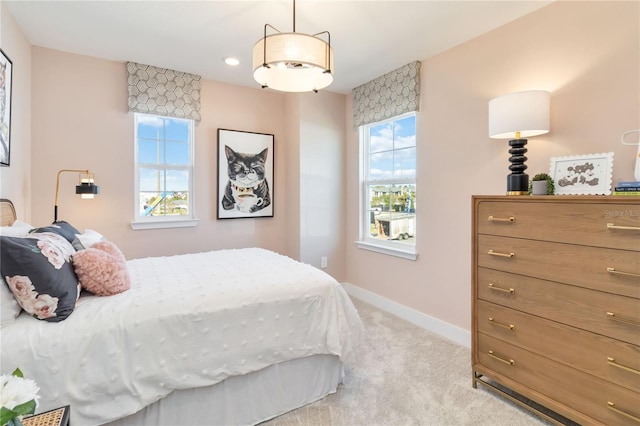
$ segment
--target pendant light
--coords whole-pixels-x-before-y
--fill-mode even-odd
[[[283,33],[267,23],[264,27],[264,36],[253,47],[253,67],[255,80],[264,88],[287,92],[302,92],[317,91],[326,87],[333,82],[333,52],[330,42],[330,33],[326,31],[311,35],[296,32],[295,19],[295,0],[293,0],[293,32]],[[277,32],[267,36],[267,27]],[[326,35],[327,41],[317,36]]]

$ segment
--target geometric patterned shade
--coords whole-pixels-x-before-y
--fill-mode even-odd
[[[408,112],[419,111],[420,89],[420,69],[421,65],[420,61],[415,61],[353,89],[353,125],[355,130],[362,125],[373,123],[388,119]]]
[[[127,61],[126,65],[128,73],[128,101],[129,111],[191,119],[201,121],[200,108],[200,100],[201,76]]]

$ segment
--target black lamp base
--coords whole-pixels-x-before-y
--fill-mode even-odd
[[[527,139],[515,139],[509,141],[510,151],[511,157],[509,158],[510,164],[509,169],[512,173],[507,176],[507,195],[528,195],[529,177],[524,171],[528,168],[525,163],[528,158],[524,155],[528,149],[524,147],[527,143]]]
[[[529,183],[529,176],[524,173],[520,174],[511,174],[507,176],[507,195],[528,195],[529,191],[528,189]]]

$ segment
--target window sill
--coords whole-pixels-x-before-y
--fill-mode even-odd
[[[196,219],[182,219],[180,220],[175,220],[141,221],[137,221],[131,222],[131,228],[134,230],[163,229],[172,228],[191,227],[195,227],[199,221]]]
[[[373,251],[379,253],[398,257],[409,260],[415,261],[419,254],[412,250],[404,250],[367,242],[363,241],[355,241],[355,243],[358,248]]]

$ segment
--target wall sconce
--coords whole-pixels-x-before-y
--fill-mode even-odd
[[[532,137],[548,133],[550,128],[550,95],[548,91],[536,90],[513,93],[492,99],[489,103],[489,137],[497,139],[511,139],[509,143],[510,163],[509,169],[512,173],[507,176],[507,195],[526,195],[528,191],[529,176],[524,172],[528,167],[524,164],[528,158],[524,155],[527,151],[525,137]]]
[[[79,183],[76,187],[75,194],[80,194],[83,199],[95,198],[93,196],[99,193],[99,187],[95,183],[94,174],[87,170],[63,169],[57,172],[57,176],[55,197],[54,210],[54,224],[58,221],[57,217],[58,209],[58,199],[60,175],[66,172],[75,172],[79,173]]]

